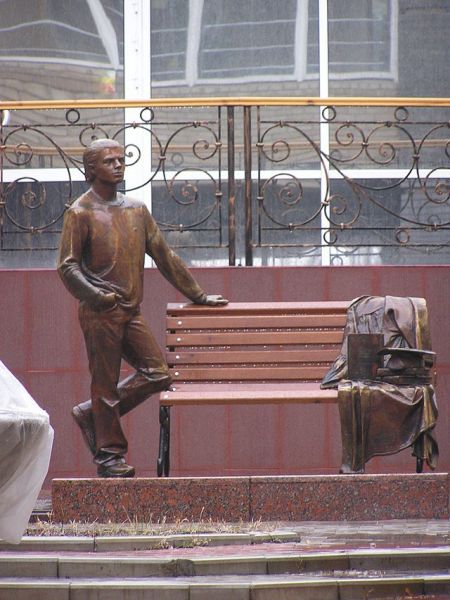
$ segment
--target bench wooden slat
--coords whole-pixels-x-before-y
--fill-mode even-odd
[[[171,334],[167,334],[166,341],[168,347],[184,346],[224,346],[237,345],[242,346],[249,345],[312,344],[333,344],[342,342],[344,331],[340,330],[312,331],[284,332],[220,333],[188,333],[190,332]]]
[[[218,391],[214,385],[209,390],[193,391],[170,391],[161,393],[161,402],[164,406],[185,405],[206,405],[273,404],[299,403],[302,404],[326,403],[333,404],[337,402],[337,390],[321,390],[317,387],[316,389],[304,389],[300,386],[295,390],[254,390],[250,387],[245,387],[237,388],[232,391],[228,390]]]
[[[231,380],[241,381],[254,380],[295,380],[299,381],[306,380],[321,380],[328,370],[328,366],[288,367],[246,367],[231,367],[227,366],[223,368],[213,368],[209,367],[201,368],[176,368],[172,369],[172,373],[174,380],[188,381]]]
[[[235,303],[231,302],[227,305],[220,307],[214,307],[189,303],[170,303],[167,307],[167,314],[173,316],[182,315],[197,314],[214,315],[214,313],[220,314],[235,315],[255,314],[262,315],[266,314],[283,315],[293,313],[314,314],[346,313],[350,303],[349,301],[321,301],[319,302],[267,302]]]
[[[346,314],[314,314],[312,315],[266,315],[260,316],[256,315],[234,316],[219,315],[213,316],[195,315],[172,317],[166,318],[166,325],[168,330],[193,329],[212,329],[216,330],[223,329],[248,329],[305,328],[320,327],[324,328],[329,327],[344,327],[346,319]]]
[[[289,350],[285,349],[281,352],[271,349],[270,352],[258,350],[233,350],[224,352],[218,348],[207,351],[200,350],[192,351],[180,350],[176,352],[168,352],[166,356],[168,364],[175,366],[189,364],[208,364],[212,365],[223,364],[253,364],[273,362],[277,362],[281,364],[288,363],[312,363],[323,362],[328,363],[334,360],[338,353],[338,348],[322,349]]]

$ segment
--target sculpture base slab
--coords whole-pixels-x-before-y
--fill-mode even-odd
[[[338,475],[222,477],[106,479],[54,479],[52,483],[52,519],[57,522],[142,522],[146,523],[175,522],[185,519],[192,522],[209,521],[221,522],[282,521],[370,521],[400,519],[448,519],[450,479],[447,473],[421,474]]]

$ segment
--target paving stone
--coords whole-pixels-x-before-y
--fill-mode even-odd
[[[250,596],[250,586],[245,584],[231,584],[213,585],[207,584],[199,585],[190,588],[190,595],[189,600],[254,600]]]
[[[339,600],[361,600],[367,598],[371,598],[391,600],[398,599],[406,599],[415,594],[420,595],[423,591],[423,584],[421,580],[415,581],[396,581],[398,582],[387,581],[375,584],[372,580],[365,583],[361,581],[355,582],[349,582],[345,581],[339,583]]]
[[[264,583],[253,585],[251,591],[251,600],[300,600],[330,600],[339,600],[336,581],[332,581],[325,583],[312,580],[306,580],[301,582],[295,581],[283,583]]]
[[[70,600],[176,600],[189,600],[189,585],[185,583],[176,583],[154,584],[147,581],[128,581],[124,583],[99,580],[95,581],[75,582],[71,584],[70,591]]]
[[[46,577],[53,578],[58,577],[58,556],[49,556],[45,554],[40,554],[31,556],[27,556],[22,554],[12,555],[2,555],[0,552],[0,577],[21,577],[25,574],[29,577]]]
[[[96,551],[117,551],[122,548],[129,550],[131,545],[134,550],[145,549],[170,548],[177,548],[196,545],[200,546],[250,544],[255,540],[251,534],[233,534],[199,533],[197,534],[161,535],[145,536],[116,536],[112,537],[106,536],[98,536],[95,540],[95,545]]]
[[[70,591],[70,582],[66,581],[50,579],[43,579],[39,580],[35,579],[17,578],[19,579],[2,578],[0,581],[0,600],[72,600],[69,595]]]
[[[18,550],[27,552],[30,551],[44,551],[48,552],[53,551],[82,551],[91,552],[95,550],[95,540],[93,537],[63,536],[51,536],[47,537],[41,536],[24,536],[19,544],[10,544],[0,540],[0,551]]]

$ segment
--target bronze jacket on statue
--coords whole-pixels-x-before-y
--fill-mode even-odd
[[[134,309],[141,304],[143,293],[143,277],[145,253],[151,256],[166,279],[185,296],[196,303],[205,293],[194,279],[184,263],[171,249],[165,241],[154,219],[144,204],[119,193],[114,201],[104,201],[90,190],[73,203],[66,212],[61,240],[58,267],[59,274],[69,291],[79,300],[93,305],[99,293],[115,293],[119,305],[126,309]]]

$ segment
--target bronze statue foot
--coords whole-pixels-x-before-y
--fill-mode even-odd
[[[79,404],[72,409],[72,415],[75,421],[79,427],[83,436],[83,438],[92,454],[95,455],[96,451],[96,446],[95,431],[92,410],[83,410]]]
[[[119,457],[113,462],[111,460],[109,464],[98,465],[97,472],[99,476],[104,478],[113,477],[119,477],[123,478],[128,477],[133,477],[135,473],[135,468],[127,464],[123,458]]]

